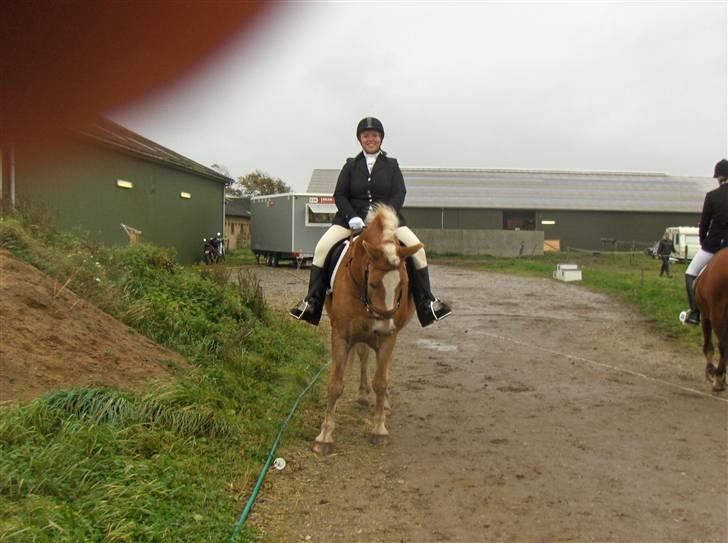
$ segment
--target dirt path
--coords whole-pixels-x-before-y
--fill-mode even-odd
[[[289,461],[286,471],[270,473],[250,520],[273,541],[353,542],[502,541],[728,541],[728,393],[713,397],[702,377],[703,363],[698,347],[687,353],[664,343],[631,312],[607,298],[572,284],[435,267],[432,275],[439,295],[451,301],[457,316],[423,330],[413,321],[400,337],[391,374],[391,396],[394,413],[387,423],[392,443],[380,449],[368,443],[369,412],[355,404],[356,367],[349,370],[347,390],[339,405],[336,454],[324,458],[283,445],[278,453]],[[302,294],[307,273],[284,269],[255,268],[270,299],[282,307]],[[319,430],[311,426],[311,440]]]

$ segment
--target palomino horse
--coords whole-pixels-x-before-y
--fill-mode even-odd
[[[390,207],[379,205],[367,217],[368,228],[351,243],[333,281],[333,294],[326,299],[326,307],[331,323],[331,341],[332,367],[328,389],[328,403],[320,434],[316,438],[313,448],[318,453],[327,454],[333,451],[336,403],[342,393],[345,367],[350,352],[355,345],[364,343],[376,352],[376,370],[371,384],[376,395],[371,438],[374,443],[385,443],[389,440],[385,422],[388,405],[388,392],[389,366],[399,331],[407,324],[414,314],[414,303],[411,296],[405,259],[422,248],[421,244],[410,247],[401,247],[394,234],[399,225],[397,216]],[[365,346],[358,346],[357,351],[362,361],[362,379],[366,380]],[[363,393],[360,385],[360,402]]]
[[[706,358],[706,379],[713,382],[713,391],[720,391],[725,388],[726,378],[726,364],[728,357],[728,248],[717,252],[696,281],[696,302],[702,317],[702,327],[704,340],[703,351]],[[714,350],[712,340],[712,332],[717,336],[720,356],[717,368],[713,365]]]

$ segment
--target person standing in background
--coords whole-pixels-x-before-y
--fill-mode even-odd
[[[669,278],[671,278],[669,267],[671,254],[675,252],[675,247],[673,242],[668,233],[666,233],[660,241],[657,250],[657,254],[662,260],[662,264],[659,276],[662,277],[664,273]]]

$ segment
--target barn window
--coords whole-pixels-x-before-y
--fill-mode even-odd
[[[541,223],[543,225],[555,225],[556,223],[556,221],[554,220],[542,220]]]
[[[181,192],[180,195],[181,198],[185,199],[189,199],[191,198],[191,194],[187,192]]]
[[[119,179],[117,179],[116,184],[117,187],[127,189],[132,189],[133,187],[133,182],[125,180]]]
[[[525,211],[518,210],[514,211],[503,211],[503,230],[536,230],[536,214],[532,211]]]

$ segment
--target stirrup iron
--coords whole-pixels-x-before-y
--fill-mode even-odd
[[[291,309],[289,313],[292,317],[298,320],[301,320],[301,318],[308,308],[310,303],[306,300],[301,300],[298,305]]]

